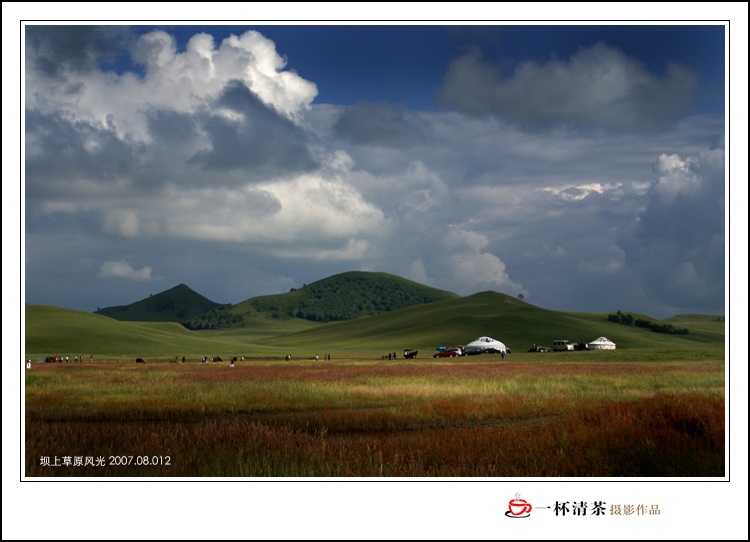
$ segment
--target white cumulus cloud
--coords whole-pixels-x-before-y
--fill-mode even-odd
[[[153,279],[152,274],[152,267],[145,266],[139,270],[134,269],[131,265],[124,260],[119,261],[104,261],[100,267],[100,276],[104,278],[122,278],[139,281],[148,281]]]
[[[300,77],[296,72],[285,70],[286,61],[276,51],[274,42],[255,31],[248,31],[240,36],[231,35],[215,47],[212,36],[203,33],[192,36],[184,52],[178,52],[174,37],[160,29],[139,37],[130,51],[134,62],[144,65],[143,78],[129,72],[119,75],[95,70],[68,71],[63,82],[49,77],[40,70],[27,69],[27,87],[35,89],[26,93],[26,107],[43,113],[62,112],[69,118],[88,122],[100,126],[114,125],[119,136],[147,140],[146,115],[152,108],[165,108],[181,112],[196,112],[209,100],[217,97],[230,81],[241,81],[267,105],[288,118],[295,118],[310,105],[317,94],[317,85]],[[28,52],[30,67],[47,59],[43,57],[45,51],[30,40]]]

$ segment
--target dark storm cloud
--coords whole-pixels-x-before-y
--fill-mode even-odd
[[[78,26],[30,25],[25,27],[26,33],[26,50],[27,64],[40,73],[53,77],[59,77],[70,71],[78,73],[91,69],[100,61],[112,59],[115,53],[111,46],[115,40],[125,35],[123,27],[82,25]]]
[[[47,197],[62,193],[66,193],[69,185],[68,181],[85,179],[100,182],[112,182],[133,175],[140,151],[137,144],[118,138],[114,129],[108,126],[97,126],[84,121],[71,121],[56,113],[45,114],[32,110],[26,110],[26,185],[27,195],[34,197],[43,195]]]
[[[291,121],[267,106],[241,81],[232,81],[227,84],[213,108],[200,117],[201,127],[210,140],[211,148],[195,153],[189,162],[210,169],[220,170],[239,169],[265,177],[295,172],[310,172],[318,166],[307,147],[310,137]]]
[[[645,292],[652,298],[667,306],[682,307],[723,312],[724,307],[725,247],[725,204],[724,153],[722,149],[714,149],[697,156],[683,159],[676,155],[660,155],[654,166],[654,172],[660,177],[649,190],[647,206],[641,214],[631,237],[626,237],[622,243],[626,250],[630,267],[640,275]]]
[[[426,141],[431,133],[431,127],[414,113],[404,107],[384,102],[372,102],[364,100],[357,102],[354,106],[344,109],[338,119],[332,127],[334,134],[353,143],[401,147]]]
[[[479,50],[474,49],[452,63],[437,94],[438,101],[444,105],[471,115],[492,115],[527,128],[535,129],[558,125],[568,125],[629,131],[659,131],[667,129],[680,119],[694,111],[699,86],[697,73],[688,66],[669,63],[663,77],[649,72],[644,65],[615,48],[600,42],[589,48],[582,48],[567,61],[553,56],[546,64],[530,60],[517,64],[512,74],[507,77],[500,66],[484,61]]]
[[[146,118],[149,134],[155,139],[167,144],[176,143],[181,143],[192,139],[197,136],[197,124],[193,115],[186,113],[165,109],[152,109],[146,113]]]

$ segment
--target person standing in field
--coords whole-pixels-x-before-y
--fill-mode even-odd
[[[90,355],[90,363],[94,362],[93,361],[93,355]]]

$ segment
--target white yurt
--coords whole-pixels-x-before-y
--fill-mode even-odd
[[[589,350],[612,350],[616,349],[616,344],[610,340],[605,337],[600,337],[588,344]]]
[[[489,337],[483,336],[466,345],[464,351],[466,354],[477,353],[482,353],[486,351],[494,351],[498,353],[506,351],[506,346],[501,342]]]

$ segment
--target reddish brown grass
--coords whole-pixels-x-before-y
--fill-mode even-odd
[[[378,476],[403,477],[426,476],[572,477],[607,476],[724,476],[724,401],[702,396],[658,396],[635,401],[591,402],[563,415],[485,424],[465,423],[425,428],[402,426],[378,412],[361,412],[361,422],[352,421],[357,415],[340,413],[348,430],[360,424],[370,430],[336,433],[336,413],[321,412],[311,416],[249,419],[237,415],[196,421],[119,423],[73,422],[26,422],[26,476]],[[170,456],[171,466],[41,467],[41,456],[103,456],[108,461],[110,455]],[[433,407],[448,412],[463,408],[460,404],[437,404]]]
[[[452,365],[439,364],[409,365],[297,365],[293,366],[273,365],[253,365],[250,361],[245,364],[237,364],[232,371],[209,371],[210,367],[188,366],[176,378],[194,382],[224,382],[237,380],[272,381],[294,380],[304,382],[330,382],[353,381],[370,378],[413,378],[480,379],[495,380],[523,376],[533,377],[575,374],[585,376],[600,376],[646,374],[672,372],[715,372],[716,368],[676,364],[608,363],[604,364],[590,363],[536,363],[476,364],[464,363]]]

